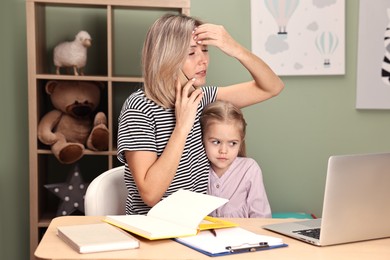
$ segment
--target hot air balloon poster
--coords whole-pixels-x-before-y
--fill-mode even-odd
[[[251,0],[251,19],[252,51],[268,63],[273,70],[279,75],[341,75],[345,74],[345,0]]]
[[[361,0],[359,3],[359,25],[358,48],[357,83],[356,109],[390,109],[390,0],[376,0],[374,5],[371,0]]]

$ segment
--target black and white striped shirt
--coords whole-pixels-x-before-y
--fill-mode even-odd
[[[175,110],[163,108],[147,98],[142,90],[138,90],[129,96],[123,105],[122,110],[119,116],[118,141],[118,160],[125,164],[125,182],[129,192],[126,203],[126,214],[145,214],[151,209],[142,200],[139,193],[133,178],[129,170],[125,157],[125,151],[149,151],[156,152],[158,157],[161,155],[172,133],[175,126]],[[201,128],[199,118],[205,106],[216,99],[217,91],[217,87],[203,87],[204,96],[199,104],[194,125],[187,138],[183,153],[175,176],[163,197],[165,197],[180,189],[184,189],[203,193],[207,192],[209,168],[209,163],[202,142]]]

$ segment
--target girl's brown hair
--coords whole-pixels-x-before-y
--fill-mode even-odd
[[[203,111],[202,116],[201,114],[200,120],[203,132],[207,131],[209,125],[211,121],[215,122],[215,121],[223,123],[227,122],[228,123],[234,122],[237,127],[238,127],[240,131],[241,141],[240,149],[238,153],[238,157],[246,157],[246,148],[245,144],[246,124],[247,126],[245,119],[241,110],[229,102],[219,100],[209,104]]]

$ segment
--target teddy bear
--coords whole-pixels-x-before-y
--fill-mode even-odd
[[[50,98],[53,108],[42,117],[38,125],[38,139],[44,144],[51,146],[51,150],[60,163],[69,164],[76,162],[83,156],[86,148],[95,151],[103,151],[108,149],[108,145],[109,133],[107,125],[107,116],[102,112],[94,113],[100,101],[101,92],[104,86],[101,82],[78,81],[53,81],[46,82],[45,89]]]

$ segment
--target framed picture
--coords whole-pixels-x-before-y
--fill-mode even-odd
[[[371,0],[360,0],[359,21],[358,52],[357,81],[356,109],[390,109],[390,0],[376,0],[374,5]]]
[[[279,75],[341,75],[345,74],[345,0],[251,0],[251,19],[252,51],[270,65],[271,68]]]

